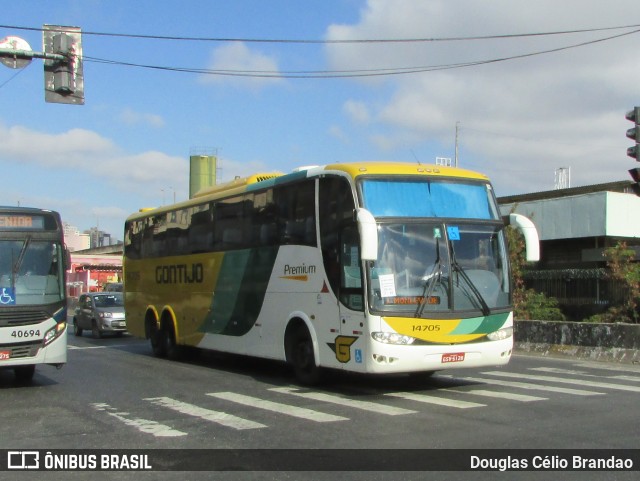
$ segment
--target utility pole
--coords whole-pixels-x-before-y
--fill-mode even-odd
[[[79,105],[84,104],[84,81],[82,55],[81,32],[80,28],[48,25],[43,25],[43,42],[44,52],[34,52],[26,41],[18,37],[10,36],[0,40],[0,62],[6,66],[14,69],[23,68],[30,64],[33,58],[40,58],[44,60],[45,102],[74,104]]]

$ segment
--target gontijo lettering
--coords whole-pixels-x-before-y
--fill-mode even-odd
[[[187,264],[161,265],[156,267],[156,272],[155,279],[157,284],[182,284],[203,283],[204,271],[203,264],[199,263],[195,263],[188,266]]]

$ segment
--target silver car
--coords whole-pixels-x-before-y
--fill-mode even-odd
[[[101,292],[97,293],[86,293],[81,295],[78,301],[78,305],[75,310],[75,314],[73,318],[74,332],[75,336],[81,336],[84,330],[91,330],[94,338],[101,338],[103,334],[110,333],[118,335],[122,335],[126,330],[126,324],[123,298],[123,294],[119,292]]]

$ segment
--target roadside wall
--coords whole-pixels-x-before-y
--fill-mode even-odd
[[[533,321],[515,320],[514,339],[516,352],[522,352],[548,356],[566,356],[592,360],[613,361],[640,364],[640,325],[632,324],[604,324],[573,322],[541,321]]]

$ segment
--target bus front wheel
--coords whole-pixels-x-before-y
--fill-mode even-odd
[[[289,340],[288,353],[289,351],[289,360],[293,368],[296,377],[303,385],[312,385],[317,384],[321,381],[322,373],[321,369],[316,363],[311,335],[306,327],[302,326],[296,328]]]
[[[23,366],[18,366],[14,368],[15,377],[18,382],[30,382],[34,376],[35,370],[35,365],[25,365]]]

